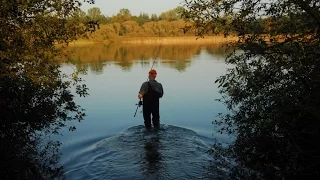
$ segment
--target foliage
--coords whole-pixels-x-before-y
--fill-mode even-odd
[[[139,16],[134,16],[133,18],[140,26],[145,23],[151,21],[149,15],[146,13],[140,13]]]
[[[158,17],[156,14],[151,14],[151,18],[150,16],[151,21],[158,21],[159,18]]]
[[[140,13],[139,16],[132,16],[130,10],[122,8],[116,15],[109,17],[102,15],[100,8],[96,7],[89,9],[87,13],[78,8],[74,13],[73,16],[68,19],[71,21],[75,21],[80,22],[84,24],[89,21],[97,23],[99,25],[94,33],[90,32],[85,34],[81,39],[86,39],[98,42],[108,43],[117,42],[122,37],[153,37],[176,36],[183,36],[194,35],[194,28],[192,27],[192,23],[188,22],[188,32],[185,27],[186,23],[183,18],[182,13],[186,10],[182,7],[179,6],[171,10],[164,12],[158,17],[155,13],[150,16],[146,13]],[[216,34],[220,33],[216,30]]]
[[[82,38],[98,42],[110,43],[119,41],[123,37],[165,37],[172,36],[170,37],[177,36],[194,36],[194,32],[192,30],[188,31],[184,31],[185,26],[186,22],[182,20],[178,21],[169,21],[163,20],[155,22],[151,21],[143,23],[145,24],[139,25],[136,20],[132,20],[119,23],[101,24],[94,33],[89,32]]]
[[[83,23],[87,22],[87,17],[86,12],[82,11],[81,9],[77,9],[76,11],[75,9],[73,16],[72,14],[73,20],[77,21],[81,23]]]
[[[160,14],[159,18],[163,20],[172,21],[181,20],[182,18],[182,13],[184,12],[184,8],[180,6],[176,7],[175,9],[169,10]]]
[[[100,8],[94,7],[95,8],[90,8],[88,11],[88,16],[93,20],[97,21],[101,15],[101,13]]]
[[[320,4],[318,0],[272,0],[268,1],[258,0],[254,1],[240,0],[195,0],[186,2],[186,11],[183,15],[194,23],[200,37],[218,26],[224,27],[223,31],[226,35],[231,32],[239,35],[239,41],[231,45],[239,48],[228,56],[226,60],[233,68],[229,69],[227,73],[216,80],[220,85],[220,91],[224,97],[219,100],[226,104],[230,112],[214,122],[216,126],[224,125],[221,129],[221,133],[234,134],[237,140],[227,149],[219,149],[216,145],[213,149],[215,154],[219,153],[231,157],[232,161],[219,160],[231,170],[223,173],[232,179],[316,179],[319,175],[319,156],[320,150],[317,144],[320,134],[320,95],[319,91],[320,85],[320,63],[319,59],[320,51]],[[228,22],[222,19],[229,16]]]
[[[121,9],[120,9],[118,14],[117,15],[112,17],[111,20],[113,22],[121,23],[127,21],[131,20],[132,16],[130,10],[128,9],[123,8]]]
[[[74,103],[74,95],[71,91],[70,87],[74,84],[76,93],[81,96],[87,96],[87,87],[82,83],[76,72],[71,76],[62,74],[60,70],[60,64],[62,61],[56,58],[62,55],[56,45],[59,44],[65,45],[74,40],[88,30],[87,26],[80,25],[72,16],[76,14],[82,2],[75,0],[56,0],[52,1],[40,0],[33,1],[0,1],[0,8],[0,121],[1,162],[4,164],[0,174],[0,179],[51,179],[61,173],[62,169],[57,163],[59,157],[58,150],[60,143],[50,139],[50,133],[57,133],[60,128],[66,126],[66,122],[73,120],[81,121],[85,115],[82,108]],[[93,4],[92,0],[85,1]],[[70,127],[71,131],[76,127]]]

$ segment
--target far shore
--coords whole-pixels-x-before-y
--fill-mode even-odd
[[[119,38],[117,43],[127,44],[131,44],[150,45],[155,44],[153,45],[161,44],[165,45],[184,44],[220,44],[238,40],[238,37],[234,36],[229,36],[225,37],[221,35],[217,35],[219,36],[206,36],[203,38],[195,36],[190,36],[168,37],[125,37]],[[113,44],[105,40],[104,42],[100,41],[81,39],[69,43],[69,46],[83,46],[95,44]]]
[[[135,37],[129,38],[125,37],[121,39],[121,43],[130,44],[217,44],[224,43],[237,40],[237,37],[233,36],[223,37],[225,36],[207,36],[203,38],[195,36],[184,36],[182,37]]]

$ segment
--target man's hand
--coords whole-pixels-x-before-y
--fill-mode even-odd
[[[139,100],[140,99],[144,96],[143,95],[139,93],[138,96]]]

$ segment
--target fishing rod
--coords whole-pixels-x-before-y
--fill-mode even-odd
[[[161,47],[163,42],[163,38],[162,41],[159,47],[156,55],[153,61],[153,63],[151,67],[151,71],[152,70],[155,63],[157,57],[158,57],[160,50]],[[135,105],[137,106],[134,116],[135,118],[138,109],[142,104],[143,106],[143,103],[141,99],[140,99],[138,103]],[[149,80],[149,76],[148,75],[147,82]]]
[[[163,42],[163,38],[162,41],[159,47],[156,55],[154,59],[153,63],[151,67],[151,71],[152,70],[155,63],[157,57],[158,57],[160,50],[161,47]]]
[[[142,105],[143,105],[142,100],[141,102],[141,98],[137,104],[136,103],[137,107],[134,115],[135,118],[138,108]]]

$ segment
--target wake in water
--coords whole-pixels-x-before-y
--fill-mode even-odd
[[[143,125],[132,127],[115,136],[104,139],[96,144],[94,149],[89,150],[89,152],[84,152],[85,160],[66,172],[67,179],[153,179],[204,179],[206,172],[206,167],[209,165],[212,158],[206,151],[211,147],[204,139],[191,130],[174,126],[166,125],[162,125],[161,130],[146,131]]]

